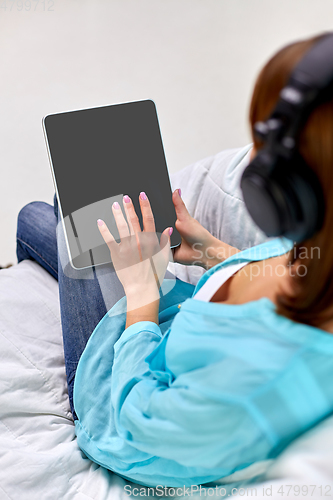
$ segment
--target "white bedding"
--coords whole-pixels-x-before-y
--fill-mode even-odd
[[[127,497],[130,490],[133,497],[142,496],[142,489],[133,492],[133,485],[87,459],[77,446],[67,394],[63,353],[57,281],[34,261],[24,261],[0,272],[0,499],[30,500],[83,499],[115,500]],[[249,146],[240,150],[228,150],[194,164],[171,176],[172,188],[181,187],[184,200],[192,215],[217,237],[241,249],[264,241],[265,237],[254,225],[245,211],[238,185],[240,175],[248,159]],[[231,495],[231,487],[257,488],[247,495],[241,489],[241,496],[284,498],[278,490],[282,485],[303,484],[314,485],[303,498],[321,498],[333,495],[333,418],[328,418],[290,445],[276,460],[258,463],[221,481],[220,487],[226,487],[226,496]],[[170,264],[169,269],[185,280],[195,284],[204,271],[196,266],[185,267],[178,264]],[[260,479],[260,484],[247,484],[246,477]],[[287,498],[292,498],[295,490],[291,489]],[[223,489],[213,495],[223,497]],[[329,492],[326,485],[331,485],[330,495],[324,495]],[[211,490],[206,496],[213,496]],[[171,490],[169,496],[175,497]],[[272,486],[272,495],[268,495]]]

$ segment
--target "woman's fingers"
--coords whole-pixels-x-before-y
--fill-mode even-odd
[[[184,202],[179,193],[180,189],[176,189],[172,194],[172,198],[174,205],[177,217],[177,219],[181,222],[187,222],[191,217],[188,211]]]
[[[141,192],[139,196],[140,205],[142,214],[144,230],[146,232],[150,232],[155,233],[156,229],[155,228],[155,223],[154,218],[150,204],[149,200],[144,192]]]
[[[160,287],[163,281],[168,264],[170,260],[170,228],[166,228],[161,235],[160,244],[160,250],[152,258],[153,263],[157,274],[156,278],[158,279],[158,286]]]
[[[141,229],[138,217],[135,211],[135,209],[131,199],[127,194],[123,198],[123,204],[127,218],[127,220],[130,230],[130,234],[133,235],[136,233],[141,232]]]
[[[125,219],[120,206],[118,202],[114,202],[112,205],[112,210],[117,226],[119,234],[121,240],[129,236],[129,228],[127,223]]]
[[[127,219],[127,223],[120,206],[117,202],[113,203],[112,210],[117,226],[119,234],[121,240],[135,234],[141,233],[140,223],[131,199],[127,194],[123,198],[123,205]],[[155,222],[150,203],[145,193],[141,191],[139,198],[143,222],[143,231],[151,234],[155,243],[156,233]],[[104,233],[101,232],[102,236],[106,235],[111,242],[110,237],[114,238],[106,227],[108,234],[104,231]],[[104,226],[99,226],[99,230],[104,229],[105,223]]]
[[[109,247],[113,244],[117,244],[114,239],[107,226],[103,220],[99,219],[98,218],[97,223],[99,231],[105,242]]]
[[[169,262],[170,248],[170,238],[173,231],[173,228],[166,228],[168,229],[164,230],[161,236],[160,242],[160,246],[162,254],[166,260],[168,262]]]

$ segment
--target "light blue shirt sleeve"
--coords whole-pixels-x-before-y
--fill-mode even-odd
[[[230,385],[227,393],[219,392],[219,398],[211,397],[207,389],[213,382],[218,368],[215,364],[190,372],[176,380],[165,364],[165,351],[170,329],[165,335],[162,341],[159,326],[152,322],[140,322],[127,328],[115,345],[114,353],[113,374],[111,380],[111,400],[114,410],[115,426],[118,434],[134,448],[148,454],[173,461],[176,455],[178,463],[186,467],[201,468],[202,475],[215,472],[220,476],[229,474],[236,468],[244,467],[258,459],[268,451],[272,444],[251,414],[250,408],[246,404],[246,397],[233,397]],[[200,382],[197,386],[206,387],[206,390],[196,390],[196,380],[200,376]]]

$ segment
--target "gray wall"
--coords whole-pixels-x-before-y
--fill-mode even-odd
[[[156,102],[169,171],[174,172],[196,161],[226,148],[242,146],[250,142],[247,119],[249,102],[256,75],[265,61],[284,44],[332,28],[333,0],[202,0],[59,0],[31,1],[18,1],[0,0],[0,66],[1,78],[0,103],[0,209],[1,231],[0,264],[16,263],[15,246],[16,220],[20,208],[34,199],[51,203],[54,190],[41,124],[42,116],[51,113],[147,98],[152,98]]]

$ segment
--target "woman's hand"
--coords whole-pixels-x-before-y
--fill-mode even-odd
[[[217,239],[195,219],[190,215],[177,189],[173,193],[172,198],[175,208],[177,216],[177,220],[175,226],[181,236],[181,245],[172,249],[174,262],[187,265],[196,265],[208,269],[221,262],[231,255],[240,251],[239,250]]]
[[[179,193],[177,188],[172,195],[172,200],[174,204],[177,216],[177,220],[175,226],[181,236],[181,245],[173,249],[173,254],[174,262],[187,265],[198,265],[204,267],[206,266],[205,257],[206,248],[212,247],[215,243],[216,238],[207,230],[195,219],[190,215]]]
[[[98,227],[103,238],[110,250],[112,262],[118,277],[122,284],[126,294],[152,292],[156,294],[164,278],[169,261],[170,249],[170,234],[172,234],[172,228],[166,228],[163,232],[159,243],[156,232],[154,218],[149,201],[144,192],[140,194],[139,198],[143,221],[144,230],[141,231],[140,223],[131,200],[127,195],[122,199],[128,223],[125,219],[118,203],[113,203],[112,208],[121,241],[117,244],[104,221],[98,220]]]

